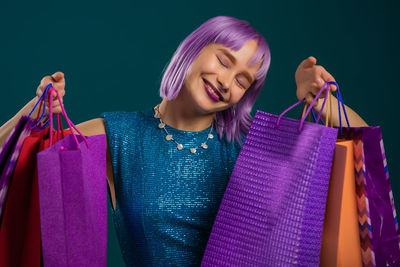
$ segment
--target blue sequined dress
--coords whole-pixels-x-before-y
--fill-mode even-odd
[[[182,131],[166,126],[169,133],[179,142],[190,147],[198,147],[196,154],[192,154],[189,150],[177,150],[175,142],[165,140],[166,134],[163,130],[158,128],[159,121],[153,117],[153,110],[149,109],[141,112],[108,112],[101,114],[105,122],[107,137],[110,149],[113,169],[116,200],[116,209],[112,214],[122,253],[125,263],[129,266],[199,266],[201,261],[218,208],[231,173],[240,150],[240,145],[231,143],[219,138],[215,130],[211,130],[214,138],[207,141],[208,149],[203,149],[199,145],[207,139],[210,128],[197,132]]]

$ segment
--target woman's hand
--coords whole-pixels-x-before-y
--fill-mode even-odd
[[[53,84],[54,89],[58,91],[61,99],[61,102],[63,102],[62,99],[65,94],[65,82],[64,73],[62,72],[57,72],[52,75],[43,77],[37,89],[36,94],[39,98],[41,96],[45,88],[49,83]],[[56,113],[61,113],[61,107],[59,102],[57,96],[56,92],[52,92],[52,105],[53,113],[58,114]],[[49,113],[49,104],[47,100],[46,103],[46,113]]]
[[[299,100],[304,98],[308,104],[311,104],[315,97],[323,86],[325,82],[335,81],[332,75],[325,70],[322,66],[316,65],[316,58],[311,56],[301,62],[298,67],[295,74],[295,78],[297,86],[297,96]],[[331,91],[336,91],[336,86],[330,86]],[[324,98],[325,94],[323,92],[318,98]],[[319,103],[316,101],[315,106]]]

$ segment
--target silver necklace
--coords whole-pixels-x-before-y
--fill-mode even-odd
[[[175,140],[173,136],[169,133],[165,126],[167,125],[162,121],[161,116],[159,109],[159,103],[154,109],[154,118],[159,119],[158,129],[163,129],[166,135],[165,139],[168,141],[172,141],[175,143],[178,150],[182,150],[187,147]],[[210,131],[207,136],[207,138],[204,142],[200,144],[201,148],[206,149],[208,148],[207,141],[210,139],[214,138],[213,134],[211,133],[213,128],[213,126],[211,126]],[[190,147],[192,148],[188,148],[192,154],[195,154],[197,150],[200,147]]]

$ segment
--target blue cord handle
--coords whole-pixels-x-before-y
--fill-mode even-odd
[[[28,117],[32,116],[31,115],[43,98],[44,96],[44,105],[42,113],[38,120],[31,126],[31,130],[32,129],[37,126],[37,125],[42,119],[45,114],[45,110],[47,98],[47,96],[49,89],[53,87],[52,83],[49,83],[46,87],[41,96],[29,114]]]
[[[350,127],[350,125],[346,111],[343,99],[342,98],[339,87],[337,83],[332,81],[333,82],[329,82],[329,84],[334,85],[337,87],[337,96],[338,104],[339,120],[339,124],[340,132],[341,136],[343,134],[343,130],[341,114],[341,109],[340,105],[342,105],[345,117],[348,127]],[[316,119],[313,109],[311,109],[313,118],[316,123],[319,123],[319,120]],[[321,117],[320,119],[324,125],[325,124]]]
[[[315,115],[316,110],[313,108],[311,111],[311,112],[314,122],[319,124],[320,120],[322,124],[325,125],[325,123],[322,118],[321,116],[320,118],[317,122],[317,119]]]
[[[350,127],[350,125],[346,111],[345,107],[339,87],[337,83],[332,81],[333,82],[328,82],[331,84],[336,86],[337,88],[337,94],[338,104],[339,120],[340,130],[340,134],[343,135],[342,124],[341,114],[341,110],[340,106],[341,104],[344,112],[345,116],[345,117],[348,127]]]

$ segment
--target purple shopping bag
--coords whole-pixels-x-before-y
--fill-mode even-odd
[[[106,158],[106,135],[99,135],[86,137],[89,147],[84,143],[82,136],[77,136],[79,143],[78,149],[72,133],[37,155],[40,212],[43,258],[44,266],[106,266],[107,244]]]
[[[2,220],[2,216],[6,199],[10,181],[12,175],[22,147],[23,142],[27,136],[31,133],[31,126],[34,120],[26,116],[22,116],[12,131],[3,145],[0,149],[0,225]]]
[[[318,266],[319,262],[322,232],[331,167],[334,149],[338,130],[313,123],[306,123],[300,133],[298,130],[300,121],[287,118],[283,118],[279,127],[276,127],[278,116],[259,111],[257,112],[238,158],[216,217],[203,259],[202,266]]]
[[[51,99],[49,96],[50,118],[50,148],[37,153],[37,163],[39,187],[40,221],[41,227],[43,260],[44,266],[106,266],[107,246],[107,201],[106,196],[107,192],[106,155],[106,134],[85,137],[69,119],[62,104],[61,105],[62,113],[73,132],[54,144],[52,140],[53,118]],[[49,95],[56,91],[59,103],[62,103],[58,92],[50,84]],[[57,124],[60,129],[61,120],[57,119]],[[80,135],[74,135],[73,127]]]
[[[359,218],[359,222],[361,253],[364,266],[400,266],[400,239],[398,233],[398,225],[392,190],[390,185],[388,169],[380,127],[361,127],[357,128],[344,128],[343,136],[347,139],[353,140],[357,198]]]
[[[324,218],[333,154],[338,130],[313,123],[302,123],[313,105],[312,103],[302,121],[282,117],[260,111],[257,111],[238,158],[219,208],[203,257],[202,266],[318,266],[319,262]],[[324,89],[322,88],[316,99]]]

